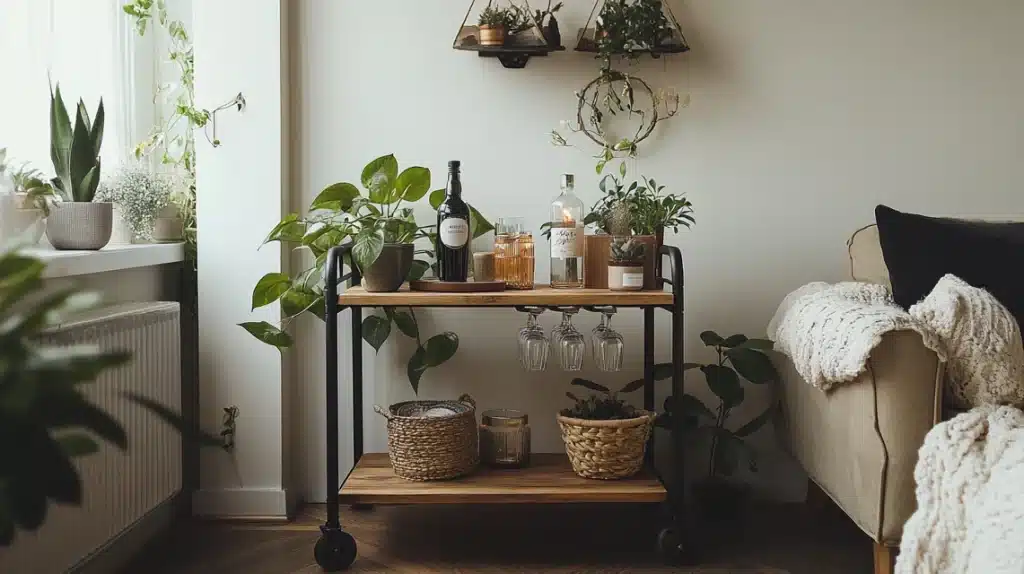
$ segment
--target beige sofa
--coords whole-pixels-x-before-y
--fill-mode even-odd
[[[855,382],[838,387],[826,394],[803,381],[786,358],[780,356],[777,360],[782,379],[782,417],[775,426],[783,442],[805,470],[811,480],[875,541],[875,573],[891,573],[894,547],[898,547],[903,525],[915,508],[913,473],[918,451],[926,434],[941,417],[941,390],[942,368],[935,353],[925,348],[918,333],[894,332],[887,335],[871,355],[867,371]],[[879,245],[877,228],[870,226],[855,233],[848,243],[853,280],[888,284],[888,275]]]

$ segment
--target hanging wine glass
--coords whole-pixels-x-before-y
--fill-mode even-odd
[[[519,347],[519,359],[524,369],[528,371],[545,371],[550,349],[550,342],[542,327],[537,323],[538,316],[545,310],[541,308],[531,307],[526,309],[528,316],[527,326],[520,330],[518,339]]]
[[[578,312],[577,308],[563,310],[563,316],[565,319],[565,324],[557,345],[559,352],[560,365],[563,370],[572,372],[581,370],[586,347],[586,342],[582,333],[580,333],[572,323],[572,316]]]
[[[616,372],[621,371],[624,353],[624,341],[622,335],[611,328],[611,320],[616,311],[615,307],[606,307],[601,309],[602,315],[601,322],[592,332],[592,355],[597,366],[600,370],[608,372]]]
[[[562,336],[571,324],[570,312],[574,313],[577,311],[570,308],[562,308],[562,320],[560,324],[552,329],[551,334],[551,338],[553,345],[557,348],[561,341]]]

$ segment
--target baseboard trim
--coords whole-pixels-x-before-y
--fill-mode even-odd
[[[71,574],[106,574],[120,571],[134,559],[147,545],[171,527],[186,501],[185,495],[181,491],[161,503],[115,537],[83,559],[68,571]]]
[[[239,489],[197,490],[192,496],[192,514],[197,517],[215,519],[283,520],[288,520],[291,500],[287,489],[272,489],[243,488]]]

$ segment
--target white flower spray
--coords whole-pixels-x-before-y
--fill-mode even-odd
[[[121,167],[114,176],[101,184],[97,193],[96,201],[112,202],[120,206],[123,217],[136,239],[147,240],[151,238],[154,221],[162,209],[172,204],[172,199],[177,187],[176,179],[170,175],[153,173],[141,164],[128,164]]]

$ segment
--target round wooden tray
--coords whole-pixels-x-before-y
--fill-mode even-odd
[[[416,280],[409,282],[410,290],[415,291],[456,293],[477,292],[497,292],[504,291],[507,284],[503,281],[478,281],[456,282],[445,282],[437,280]]]

